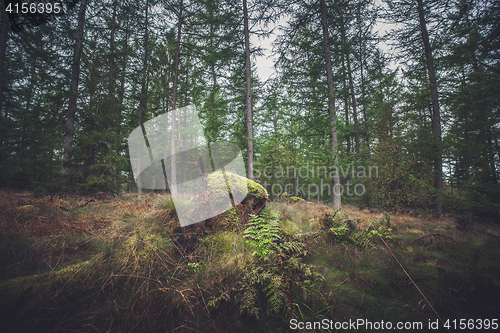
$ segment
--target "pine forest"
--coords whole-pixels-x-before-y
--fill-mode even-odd
[[[499,0],[5,0],[0,5],[0,332],[350,332],[476,330],[497,330],[500,318],[500,12]]]

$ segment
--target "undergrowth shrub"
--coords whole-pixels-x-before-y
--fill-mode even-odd
[[[305,244],[293,237],[285,235],[280,228],[277,214],[272,212],[266,208],[262,211],[260,216],[251,215],[252,218],[244,232],[244,236],[253,249],[252,255],[254,259],[251,266],[244,271],[241,278],[229,292],[213,297],[209,303],[210,306],[215,307],[223,300],[227,302],[235,302],[241,314],[249,314],[257,319],[263,311],[270,315],[292,315],[296,309],[293,305],[294,302],[325,303],[319,291],[324,277],[316,271],[314,266],[302,263],[302,257],[308,254]]]
[[[500,186],[494,182],[482,181],[472,180],[468,182],[460,182],[460,187],[453,186],[451,193],[444,193],[443,200],[443,204],[446,209],[460,216],[464,216],[465,219],[470,218],[476,218],[487,219],[494,223],[498,223],[498,218],[500,215]],[[464,221],[458,221],[459,225],[463,222],[468,223]],[[465,231],[469,226],[464,226]]]
[[[475,225],[474,218],[471,214],[462,214],[457,217],[455,221],[456,221],[458,230],[466,231],[470,231],[474,229]]]
[[[245,237],[249,240],[249,242],[257,249],[252,253],[259,258],[264,259],[268,259],[268,255],[274,253],[270,248],[277,242],[282,239],[281,235],[279,223],[276,215],[266,210],[261,213],[262,216],[250,215],[252,219],[248,222],[248,226],[244,232]]]
[[[342,216],[338,210],[331,213],[327,213],[322,217],[320,219],[320,224],[325,235],[328,240],[335,243],[346,243],[355,245],[360,247],[372,249],[375,245],[373,240],[374,236],[376,239],[381,238],[384,242],[393,239],[392,228],[391,229],[390,215],[386,213],[381,217],[379,221],[369,221],[373,224],[366,228],[357,228],[356,224],[350,220],[349,220],[347,215]]]
[[[279,202],[271,204],[280,214],[266,210],[238,228],[215,228],[199,237],[188,252],[178,241],[179,221],[171,213],[165,195],[126,196],[123,200],[99,202],[69,196],[39,199],[23,194],[9,199],[8,192],[0,191],[0,211],[1,238],[0,275],[0,332],[49,332],[72,331],[129,332],[168,332],[179,331],[218,332],[286,331],[291,317],[306,322],[353,317],[375,321],[381,318],[395,322],[413,320],[426,321],[434,315],[413,284],[418,286],[442,318],[453,318],[458,313],[470,318],[493,317],[498,314],[500,245],[496,229],[487,233],[466,232],[416,219],[406,219],[407,229],[401,226],[402,221],[385,213],[382,217],[365,214],[363,222],[347,208],[352,220],[339,212],[327,215],[323,205],[298,203],[291,205]],[[402,245],[392,247],[397,261],[380,242],[403,240]],[[102,217],[110,221],[98,228],[88,228],[90,221],[98,221]],[[42,226],[51,237],[36,237]],[[431,232],[428,236],[422,230],[415,241],[415,231],[421,229]],[[54,227],[55,219],[65,228]]]
[[[235,207],[234,207],[223,213],[221,217],[218,221],[218,227],[225,230],[231,230],[238,229],[243,225],[241,222],[241,218],[237,208]]]
[[[385,243],[386,242],[393,239],[392,228],[391,229],[390,219],[386,220],[383,220],[387,217],[383,217],[378,221],[370,221],[373,223],[369,232],[370,237],[371,236],[375,236],[382,239]]]
[[[376,173],[374,172],[371,177],[365,178],[366,194],[364,197],[365,204],[374,207],[378,207],[386,209],[399,209],[407,206],[414,207],[427,207],[432,193],[432,189],[428,184],[432,183],[430,168],[428,164],[413,158],[406,158],[404,150],[400,144],[386,140],[378,143],[374,148],[371,164],[378,166]]]

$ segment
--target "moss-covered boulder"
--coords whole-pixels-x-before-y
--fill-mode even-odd
[[[268,197],[268,192],[264,187],[256,182],[232,172],[225,172],[217,171],[207,176],[207,191],[210,201],[216,204],[219,204],[221,200],[227,200],[227,196],[226,193],[229,193],[230,198],[238,203],[243,197],[244,199],[239,205],[247,206],[249,213],[257,213],[264,207]]]
[[[196,200],[208,206],[219,207],[227,202],[228,193],[232,203],[237,204],[221,214],[199,223],[197,223],[180,229],[181,241],[186,246],[194,245],[195,241],[202,235],[211,230],[228,229],[243,229],[249,220],[251,214],[257,215],[264,208],[269,196],[267,190],[261,185],[256,182],[232,172],[225,172],[217,171],[207,176],[203,191],[201,190],[199,196]]]

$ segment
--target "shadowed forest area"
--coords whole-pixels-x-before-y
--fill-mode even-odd
[[[500,143],[500,2],[491,0],[309,0],[305,1],[233,0],[161,0],[121,1],[64,0],[58,1],[5,1],[1,5],[0,62],[0,332],[254,332],[431,331],[462,329],[498,329],[500,314]],[[144,154],[152,161],[159,156],[159,180],[149,181],[130,144],[138,137],[145,142]],[[187,226],[181,221],[195,202],[215,214]],[[219,215],[216,202],[224,196],[233,205]],[[173,121],[165,128],[151,126],[166,113]],[[274,65],[274,72],[266,79],[258,76],[269,62]],[[189,106],[196,112],[189,123],[179,109]],[[258,41],[273,38],[272,49],[263,49]],[[199,124],[201,135],[181,138],[180,131],[197,132]],[[199,157],[183,145],[202,150]],[[168,133],[158,139],[151,140],[155,132]],[[199,187],[189,181],[203,179]],[[249,190],[233,187],[236,182]]]

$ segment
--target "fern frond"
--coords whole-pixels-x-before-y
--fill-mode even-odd
[[[278,275],[271,276],[267,285],[264,290],[268,299],[268,303],[270,307],[270,312],[278,313],[280,309],[284,306],[285,286],[283,277]]]

